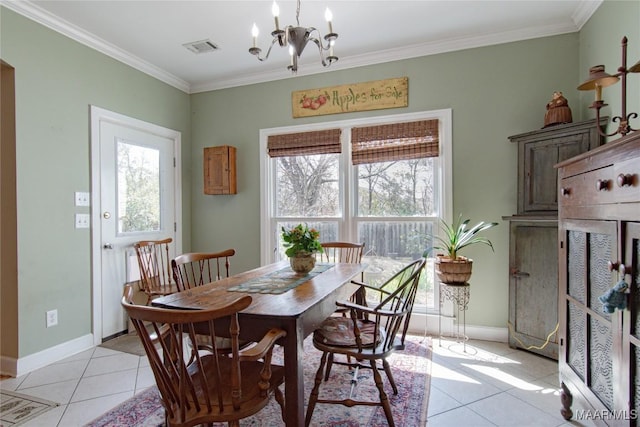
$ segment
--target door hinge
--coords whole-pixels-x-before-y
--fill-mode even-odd
[[[173,166],[175,169],[176,165],[176,159],[174,156],[173,161]]]
[[[177,224],[178,223],[174,222],[174,232],[177,232]]]

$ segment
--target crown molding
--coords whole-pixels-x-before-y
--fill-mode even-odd
[[[259,72],[218,78],[212,81],[192,84],[100,38],[50,13],[27,0],[19,1],[0,0],[0,4],[59,33],[143,72],[182,91],[190,94],[305,76],[331,71],[335,71],[456,51],[575,32],[579,31],[601,4],[604,0],[583,0],[579,2],[579,7],[572,17],[573,24],[567,24],[540,26],[484,35],[421,43],[410,45],[400,49],[391,49],[370,53],[343,57],[328,69],[317,63],[306,65],[293,77],[286,69],[264,69]]]
[[[578,6],[572,15],[572,19],[579,31],[600,6],[604,0],[585,0],[579,2]]]
[[[189,83],[142,59],[50,13],[27,0],[23,1],[14,1],[0,0],[1,5],[42,25],[68,37],[75,41],[87,46],[153,77],[186,93],[190,93],[190,87]]]
[[[578,31],[577,27],[572,24],[562,24],[536,27],[469,37],[414,44],[401,49],[390,49],[367,54],[355,55],[343,57],[329,68],[325,68],[319,63],[309,64],[299,69],[297,74],[293,77],[285,68],[274,70],[265,70],[260,72],[227,78],[220,78],[215,81],[191,85],[191,93],[203,92],[285,79],[366,66],[462,50],[501,44],[531,39],[571,33]]]

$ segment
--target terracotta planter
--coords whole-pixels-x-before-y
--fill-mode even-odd
[[[436,273],[440,281],[447,284],[459,285],[468,282],[471,276],[473,260],[465,257],[459,257],[455,261],[448,257],[439,254],[436,258],[435,265]]]
[[[314,268],[316,259],[312,254],[302,254],[304,255],[299,255],[289,258],[290,262],[291,269],[297,273],[302,274],[307,274]]]

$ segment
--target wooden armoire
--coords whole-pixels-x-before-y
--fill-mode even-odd
[[[557,214],[558,210],[557,189],[557,172],[554,168],[555,164],[601,145],[604,141],[597,131],[595,120],[557,125],[509,137],[512,142],[518,144],[518,173],[517,214],[502,218],[509,221],[510,236],[509,245],[509,345],[514,348],[522,348],[554,359],[558,359],[558,346],[557,335],[558,325]],[[605,116],[600,123],[608,122]]]
[[[640,131],[636,131],[600,147],[558,164],[559,222],[558,250],[559,254],[559,372],[562,389],[563,416],[567,419],[590,420],[599,424],[634,426],[639,424],[640,408],[640,267]],[[623,281],[623,309],[615,308],[612,312],[604,309],[600,296],[610,297],[609,292]]]

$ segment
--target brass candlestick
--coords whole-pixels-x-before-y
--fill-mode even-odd
[[[598,131],[602,136],[609,137],[618,134],[625,135],[632,131],[637,131],[629,125],[629,121],[638,117],[638,114],[634,112],[627,114],[626,105],[626,93],[627,89],[626,80],[627,73],[636,73],[640,72],[640,61],[627,70],[627,36],[622,38],[622,65],[618,68],[618,72],[613,75],[606,74],[604,65],[598,65],[590,68],[589,73],[589,78],[576,89],[581,90],[596,90],[595,100],[590,107],[596,110],[596,123],[600,123],[600,109],[607,105],[602,99],[602,88],[615,84],[620,79],[622,83],[621,88],[621,115],[613,117],[613,122],[619,122],[617,130],[609,135],[605,133],[597,126]]]

